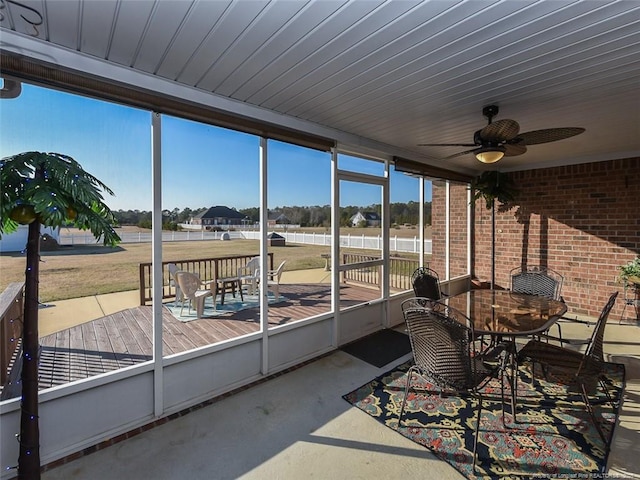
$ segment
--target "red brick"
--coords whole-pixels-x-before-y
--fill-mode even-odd
[[[515,209],[496,213],[496,252],[496,284],[507,288],[509,284],[509,270],[523,263],[523,256],[528,264],[543,264],[559,272],[565,279],[562,293],[569,306],[570,312],[597,316],[612,290],[623,290],[614,280],[618,272],[616,267],[634,258],[640,251],[640,201],[637,194],[640,183],[640,157],[610,161],[516,172],[509,174],[520,190]],[[480,200],[473,210],[472,274],[484,282],[491,279],[491,213]],[[451,203],[451,275],[456,276],[466,274],[466,197],[466,187],[457,185],[452,188]],[[439,271],[444,272],[445,238],[444,215],[438,215],[445,207],[444,187],[433,184],[433,255],[432,266]],[[623,302],[619,300],[612,313],[614,318],[622,312]]]

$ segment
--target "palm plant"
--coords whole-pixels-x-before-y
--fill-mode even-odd
[[[80,164],[69,156],[57,153],[25,152],[0,159],[0,236],[15,231],[20,224],[28,224],[22,344],[22,363],[21,382],[22,388],[18,470],[18,479],[40,479],[40,469],[38,410],[38,319],[40,240],[40,226],[59,227],[70,223],[81,229],[90,230],[98,240],[102,238],[105,245],[114,246],[121,240],[113,228],[116,219],[103,201],[101,190],[113,196],[113,191],[95,177],[84,171]]]
[[[481,198],[485,200],[486,209],[492,209],[496,200],[505,205],[514,201],[517,191],[513,185],[508,175],[498,171],[493,170],[484,172],[474,179],[471,186],[474,192],[474,201]]]

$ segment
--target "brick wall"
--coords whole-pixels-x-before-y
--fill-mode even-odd
[[[445,207],[446,197],[445,182],[433,181],[432,186],[432,255],[428,265],[438,272],[442,280],[445,276],[445,245],[446,223]]]
[[[467,250],[468,226],[468,185],[457,184],[451,183],[449,200],[450,216],[450,267],[450,278],[465,275],[467,271],[467,263],[468,254]],[[446,229],[446,216],[439,213],[445,210],[440,209],[432,217],[433,232],[439,231],[443,234],[437,242],[435,233],[432,247],[433,254],[429,265],[438,272],[443,279],[445,270],[445,250],[444,233]],[[443,182],[434,182],[432,192],[432,205],[445,205],[446,193]]]
[[[622,286],[616,282],[617,266],[626,263],[640,253],[640,157],[602,162],[515,172],[510,175],[520,192],[514,208],[496,212],[496,286],[509,287],[509,270],[523,264],[548,266],[564,276],[562,294],[569,307],[569,314],[573,313],[597,316],[612,291],[619,290],[621,294],[610,318],[619,319],[624,304]],[[489,281],[491,276],[491,213],[481,201],[476,203],[473,230],[472,271],[479,280]],[[444,190],[441,185],[433,183],[433,241],[434,257],[444,258],[444,214]],[[452,274],[460,268],[459,258],[452,256]],[[626,307],[625,318],[632,318],[632,307]],[[452,222],[452,229],[462,229],[461,222]],[[444,265],[438,259],[435,267],[443,271]]]

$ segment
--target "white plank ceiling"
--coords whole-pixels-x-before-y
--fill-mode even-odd
[[[472,154],[441,160],[465,147],[418,147],[420,143],[473,143],[473,133],[487,124],[481,108],[492,103],[501,107],[496,119],[516,119],[522,131],[559,127],[584,127],[587,132],[562,141],[530,146],[524,155],[503,158],[497,166],[506,169],[640,156],[640,2],[636,0],[616,1],[513,0],[435,1],[395,0],[321,0],[307,1],[285,0],[21,0],[22,4],[41,12],[43,23],[35,29],[20,16],[37,21],[38,15],[11,0],[3,0],[0,43],[3,49],[13,49],[2,33],[34,35],[34,39],[204,91],[387,144],[443,167],[483,169]]]

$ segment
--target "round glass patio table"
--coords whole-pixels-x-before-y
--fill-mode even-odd
[[[473,290],[449,297],[444,301],[450,306],[466,314],[473,323],[473,327],[476,335],[481,336],[487,335],[492,337],[491,345],[503,345],[505,354],[502,367],[511,391],[510,400],[512,412],[515,419],[516,406],[518,361],[517,354],[516,337],[530,336],[540,334],[550,328],[567,310],[566,304],[562,301],[550,299],[541,296],[518,293],[507,290],[495,290],[480,289]],[[506,425],[503,395],[503,421]]]
[[[564,302],[535,295],[517,293],[507,290],[498,290],[476,289],[446,298],[444,302],[467,315],[474,325],[474,331],[479,335],[506,336],[526,336],[539,334],[549,329],[566,311],[567,307]]]

